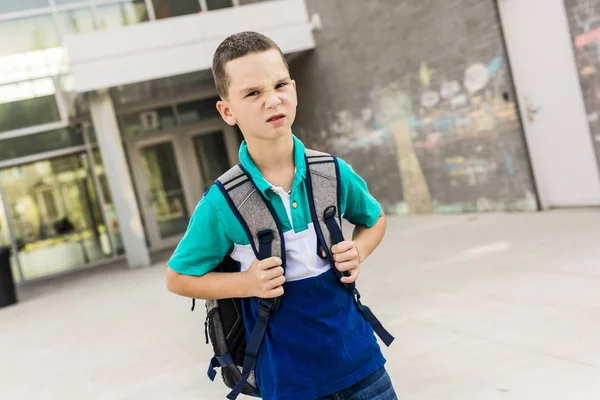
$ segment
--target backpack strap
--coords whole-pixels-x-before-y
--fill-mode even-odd
[[[272,207],[264,199],[247,172],[241,165],[237,165],[220,177],[216,183],[229,204],[231,209],[241,224],[245,231],[256,257],[260,260],[274,256],[281,258],[285,267],[285,245],[283,239],[283,234],[280,228],[279,223]]]
[[[313,223],[319,243],[325,252],[327,260],[338,277],[348,276],[350,273],[342,273],[336,268],[331,249],[333,245],[344,241],[340,211],[340,198],[341,194],[339,166],[335,157],[328,154],[312,150],[306,149],[305,154],[307,166],[307,190]],[[369,308],[361,303],[361,296],[354,283],[344,285],[353,295],[358,308],[362,315],[373,328],[375,332],[382,340],[386,346],[390,346],[394,338],[382,325]]]
[[[331,251],[332,246],[344,240],[341,229],[340,200],[340,186],[339,171],[337,163],[334,157],[328,154],[312,150],[306,149],[305,154],[307,165],[307,191],[313,222],[320,246],[325,251],[327,260],[332,264],[333,258]],[[354,284],[345,284],[351,292],[354,290]],[[333,268],[340,278],[345,275]]]
[[[282,230],[273,208],[263,197],[252,180],[249,174],[240,164],[231,169],[218,179],[216,183],[236,216],[243,227],[246,233],[257,259],[262,260],[274,256],[281,258],[284,271],[286,262],[285,254],[285,244]],[[227,398],[232,400],[237,398],[244,388],[251,374],[255,368],[259,351],[267,329],[270,317],[279,309],[280,298],[275,299],[259,299],[257,320],[246,349],[242,371],[242,377],[236,384]]]

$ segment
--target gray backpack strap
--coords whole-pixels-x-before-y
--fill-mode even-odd
[[[260,260],[274,256],[280,257],[285,272],[285,244],[281,227],[273,208],[263,197],[248,174],[241,165],[237,165],[220,177],[216,182],[237,218],[245,230],[256,256]],[[258,300],[258,313],[255,325],[247,344],[240,379],[226,398],[235,399],[242,393],[253,373],[256,365],[258,354],[268,326],[270,318],[278,309],[280,304],[280,298]]]
[[[273,256],[280,257],[285,267],[285,251],[282,232],[274,211],[262,196],[249,176],[240,165],[236,165],[215,181],[244,229],[256,256],[259,260]],[[271,246],[269,255],[265,254],[267,244]]]
[[[320,244],[325,251],[328,260],[333,270],[339,277],[348,276],[348,272],[342,273],[336,268],[331,250],[332,246],[344,240],[341,226],[340,203],[340,179],[339,168],[336,158],[328,154],[306,149],[305,154],[308,169],[307,178],[308,183],[307,190],[313,223]],[[394,338],[382,325],[368,307],[362,304],[360,294],[354,283],[349,284],[343,283],[353,296],[358,309],[365,319],[373,328],[375,332],[382,340],[386,346],[390,346]]]
[[[326,247],[325,252],[329,253],[332,246],[344,240],[341,229],[340,200],[340,190],[339,171],[336,158],[328,154],[312,150],[306,149],[305,153],[308,171],[307,176],[308,182],[307,189],[313,220],[321,246]],[[331,254],[327,254],[328,259]]]

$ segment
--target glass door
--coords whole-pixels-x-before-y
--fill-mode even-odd
[[[143,213],[147,232],[150,243],[153,248],[165,247],[177,242],[186,229],[190,215],[190,210],[184,185],[184,178],[181,173],[181,159],[178,155],[176,141],[172,139],[163,139],[159,141],[141,142],[136,145],[131,155],[132,169],[138,191],[140,205]]]
[[[8,225],[10,224],[16,243],[18,260],[23,279],[28,280],[56,274],[111,257],[112,251],[102,217],[97,194],[89,172],[89,161],[85,152],[35,162],[28,164],[0,169],[0,178],[3,200],[2,208],[7,211],[0,219],[0,245],[8,244]]]
[[[202,176],[203,190],[206,191],[212,184],[215,180],[229,169],[231,164],[228,157],[228,153],[223,130],[216,131],[198,135],[192,138],[195,155]]]
[[[180,177],[177,168],[173,146],[172,142],[166,142],[142,148],[141,155],[144,175],[149,187],[149,201],[156,219],[159,234],[162,239],[185,232],[189,215],[185,203],[185,198]]]
[[[149,242],[152,249],[173,247],[177,244],[185,232],[193,211],[205,192],[215,180],[237,162],[237,153],[240,141],[235,131],[221,123],[207,121],[202,128],[183,132],[168,133],[151,138],[141,138],[127,144],[130,165]]]

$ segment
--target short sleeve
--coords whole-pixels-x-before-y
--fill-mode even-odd
[[[364,225],[369,228],[375,225],[381,214],[381,207],[378,201],[369,193],[367,185],[363,178],[358,175],[349,164],[343,160],[338,158],[338,163],[340,175],[340,205],[343,217],[351,223],[355,225]]]
[[[226,234],[224,225],[221,221],[218,210],[210,199],[210,192],[199,202],[191,218],[185,234],[179,243],[168,263],[169,267],[180,274],[197,276],[201,276],[213,270],[228,253],[233,245],[232,241]]]

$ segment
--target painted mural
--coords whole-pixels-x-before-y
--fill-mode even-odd
[[[598,162],[600,167],[600,0],[564,0],[569,19],[569,23],[572,36],[575,55],[590,128]]]
[[[394,190],[395,185],[400,190],[402,201],[385,206],[394,212],[408,214],[484,211],[535,210],[537,206],[526,164],[514,161],[525,158],[523,146],[515,147],[509,136],[522,134],[519,119],[510,94],[502,91],[506,63],[502,56],[467,65],[460,71],[448,72],[422,61],[419,68],[401,79],[371,90],[369,103],[358,113],[338,111],[329,125],[329,130],[321,135],[328,138],[320,148],[349,159],[370,184],[376,182],[374,192]],[[382,171],[376,167],[391,155],[395,158],[398,178],[382,179]],[[388,194],[378,197],[383,199],[393,197]],[[371,152],[373,157],[364,157]]]

